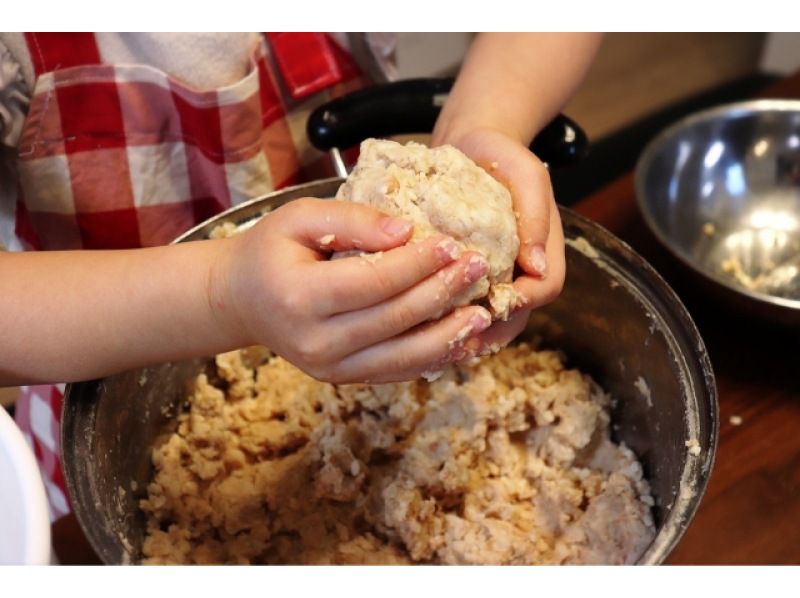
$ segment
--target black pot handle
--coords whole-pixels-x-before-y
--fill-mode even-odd
[[[431,132],[454,81],[451,77],[425,79],[411,79],[378,85],[356,91],[319,106],[310,115],[307,124],[307,133],[311,144],[319,150],[344,149],[353,146],[370,137],[380,138],[400,134]],[[530,149],[551,168],[573,165],[584,157],[588,148],[588,138],[579,126],[566,116],[559,115],[539,132],[531,144]]]

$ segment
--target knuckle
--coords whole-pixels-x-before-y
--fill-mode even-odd
[[[311,303],[309,295],[303,287],[299,286],[291,285],[288,289],[284,291],[281,297],[282,303],[286,311],[291,314],[302,315],[306,315],[310,313]]]
[[[416,270],[416,273],[425,276],[457,259],[463,252],[463,247],[444,234],[434,234],[433,236],[420,240],[410,240],[404,248],[408,253],[407,261],[412,263]]]
[[[354,325],[343,328],[339,333],[339,342],[335,345],[338,350],[337,356],[342,357],[368,345],[372,338],[370,328],[363,325]]]
[[[293,211],[297,211],[303,213],[309,211],[314,208],[316,204],[316,200],[306,197],[293,200],[286,205]]]
[[[551,183],[551,179],[550,174],[547,168],[545,167],[543,162],[537,158],[532,161],[530,171],[536,179],[539,184],[544,184],[549,186]]]
[[[304,199],[297,199],[288,202],[267,216],[275,218],[281,217],[284,219],[291,219],[301,217],[306,209]]]
[[[377,264],[371,263],[371,273],[372,283],[377,290],[381,297],[388,298],[394,295],[394,287],[392,283],[392,279],[390,274],[385,272],[383,268],[379,267]]]
[[[359,369],[357,375],[350,371],[341,360],[328,360],[324,363],[313,367],[313,377],[321,381],[333,384],[348,384],[361,382],[365,381],[365,376],[367,372]]]
[[[294,222],[302,223],[312,221],[315,216],[318,216],[320,205],[319,200],[305,197],[289,201],[283,208],[285,216],[291,218]]]
[[[346,214],[350,218],[373,219],[378,219],[380,215],[380,212],[374,208],[370,206],[353,202],[347,201],[345,202],[336,202]]]
[[[417,315],[414,309],[407,305],[399,304],[390,309],[386,317],[386,329],[391,332],[395,333],[409,329],[417,323]]]
[[[414,369],[416,365],[414,357],[409,352],[399,352],[393,356],[390,371],[394,373],[409,371]]]
[[[321,364],[311,368],[310,373],[311,376],[320,381],[335,384],[341,383],[340,379],[340,375],[336,368],[335,368],[330,364]]]
[[[296,347],[296,352],[301,362],[318,370],[325,368],[329,359],[331,348],[330,341],[325,335],[319,334],[309,334],[301,338]]]
[[[461,267],[452,266],[439,271],[435,278],[435,284],[436,288],[434,297],[437,304],[440,304],[452,298],[469,285],[466,276],[466,264]]]
[[[534,213],[523,213],[519,215],[517,223],[520,236],[521,245],[527,247],[537,243],[542,243],[546,241],[550,226],[550,217],[548,209]]]
[[[460,249],[455,241],[444,235],[435,235],[420,242],[409,244],[411,259],[418,272],[422,272],[427,269],[429,262],[439,262],[443,260],[443,255],[456,255]]]
[[[336,385],[357,383],[359,380],[343,371],[339,368],[331,368],[326,375],[325,381]]]

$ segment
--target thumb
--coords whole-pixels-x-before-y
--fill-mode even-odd
[[[497,131],[482,129],[477,129],[464,136],[456,146],[510,190],[517,219],[517,230],[520,242],[518,261],[523,270],[534,277],[546,277],[547,266],[545,249],[550,232],[551,210],[556,210],[549,173],[540,160],[519,142]]]
[[[372,252],[388,250],[402,245],[410,238],[413,227],[412,223],[404,219],[391,217],[371,207],[346,201],[305,198],[290,202],[277,210],[274,214],[281,212],[289,235],[308,248],[323,251],[340,251],[356,249]]]

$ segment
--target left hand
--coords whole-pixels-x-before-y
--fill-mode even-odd
[[[480,354],[490,344],[506,345],[524,329],[531,310],[549,303],[558,297],[563,287],[565,275],[565,255],[563,231],[548,172],[540,160],[522,143],[498,131],[486,128],[475,128],[457,137],[439,139],[439,143],[448,143],[458,148],[510,190],[517,219],[517,230],[520,241],[520,248],[517,261],[524,274],[514,281],[514,288],[523,298],[523,304],[517,308],[507,321],[494,323],[490,328],[468,341],[465,347],[468,355]]]

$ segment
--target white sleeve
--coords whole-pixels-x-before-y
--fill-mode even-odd
[[[22,73],[20,65],[4,44],[0,41],[0,145],[16,148],[27,113],[30,101],[30,94]]]
[[[397,33],[352,33],[332,32],[328,34],[342,47],[348,52],[358,65],[374,83],[380,83],[397,80],[398,76],[396,61],[396,49],[398,37]]]

